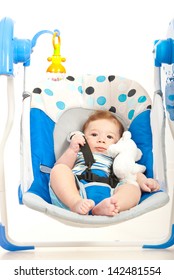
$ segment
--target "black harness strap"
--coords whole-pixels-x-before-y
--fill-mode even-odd
[[[98,176],[97,174],[92,173],[90,169],[86,169],[83,174],[79,175],[75,175],[77,176],[79,180],[84,180],[88,182],[101,182],[107,184],[108,184],[113,188],[115,188],[119,181],[117,177],[114,175],[115,176],[110,175],[109,177]]]
[[[84,161],[85,159],[85,164],[88,168],[89,170],[94,162],[95,164],[95,161],[92,153],[88,143],[86,139],[85,138],[85,142],[86,142],[84,146],[81,146],[81,152],[83,153]]]
[[[92,173],[91,168],[92,165],[95,161],[92,153],[88,143],[87,142],[85,138],[85,140],[86,142],[84,146],[81,146],[81,150],[83,154],[85,162],[85,164],[87,167],[83,174],[79,175],[76,175],[79,180],[83,180],[82,179],[88,182],[100,182],[108,184],[113,188],[115,188],[119,181],[117,177],[114,175],[113,170],[113,165],[111,165],[111,169],[110,176],[108,177],[99,176],[99,175]],[[47,173],[49,174],[51,170],[51,168],[47,166],[41,164],[40,167],[40,171],[44,172],[42,173]],[[77,186],[78,188],[78,183]]]
[[[91,172],[91,167],[94,162],[95,164],[95,161],[92,153],[88,143],[86,139],[85,140],[86,142],[84,146],[81,146],[81,152],[83,153],[84,161],[85,159],[85,164],[87,167],[83,174],[77,176],[79,180],[83,180],[82,179],[89,182],[100,182],[108,184],[113,188],[115,188],[118,182],[119,182],[118,178],[114,175],[112,165],[111,168],[111,172],[109,177],[106,177],[100,176]]]

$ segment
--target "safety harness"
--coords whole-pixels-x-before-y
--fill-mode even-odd
[[[92,153],[88,143],[86,139],[85,140],[85,145],[83,146],[81,146],[81,151],[83,155],[85,163],[85,164],[87,167],[85,171],[82,172],[84,173],[80,175],[76,175],[79,180],[84,180],[88,182],[101,182],[110,185],[111,188],[115,188],[119,181],[118,179],[113,172],[113,163],[110,168],[110,173],[109,177],[106,177],[100,176],[92,172],[91,167],[95,161],[95,160]],[[51,171],[51,168],[41,164],[40,166],[40,170],[44,173],[48,173],[48,175]],[[70,140],[73,136],[73,135],[70,138]]]
[[[109,177],[106,177],[100,176],[92,172],[91,167],[95,161],[95,160],[92,153],[88,143],[86,139],[85,140],[85,145],[83,146],[81,146],[81,151],[83,155],[85,163],[85,164],[87,167],[83,174],[77,176],[79,180],[83,180],[82,179],[88,182],[100,182],[108,184],[113,188],[115,188],[119,181],[118,179],[113,172],[113,165],[111,165],[110,170],[111,168]]]

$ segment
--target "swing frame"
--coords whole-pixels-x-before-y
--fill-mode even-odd
[[[7,141],[10,135],[13,124],[14,116],[15,103],[14,96],[14,87],[13,64],[23,62],[24,68],[29,66],[28,60],[29,62],[32,49],[28,48],[27,52],[27,61],[23,58],[15,58],[15,63],[12,58],[12,51],[10,47],[9,47],[13,38],[13,21],[8,18],[4,18],[0,23],[0,31],[4,30],[4,28],[8,31],[6,37],[1,38],[1,42],[3,42],[3,49],[7,49],[6,58],[10,57],[9,61],[10,65],[7,65],[4,61],[0,55],[0,59],[1,57],[0,75],[5,75],[7,78],[7,91],[8,109],[8,113],[4,132],[3,137],[0,144],[0,211],[1,215],[0,232],[0,245],[3,249],[11,251],[26,250],[32,250],[36,247],[53,247],[51,246],[64,247],[91,246],[98,247],[105,246],[109,247],[118,246],[118,242],[93,242],[89,244],[89,242],[86,243],[82,242],[44,242],[29,244],[23,244],[19,242],[14,241],[9,237],[8,226],[7,204],[6,201],[6,184],[5,180],[4,159],[4,152]],[[123,243],[121,241],[119,246],[142,246],[142,248],[164,249],[174,245],[174,211],[172,211],[170,219],[170,224],[169,229],[168,236],[162,240],[157,242],[155,241],[150,244],[144,244],[141,242]],[[164,106],[163,96],[161,86],[161,65],[154,66],[154,79],[155,83],[154,96],[153,104],[158,104],[162,109]],[[159,121],[161,128],[165,122],[165,113],[162,117],[161,115]],[[172,202],[172,210],[174,207],[174,194],[171,198]],[[159,142],[158,145],[163,146],[163,143]],[[26,44],[25,39],[22,44]],[[30,104],[25,104],[26,107]],[[15,57],[18,57],[17,53]],[[49,33],[53,33],[51,31]]]

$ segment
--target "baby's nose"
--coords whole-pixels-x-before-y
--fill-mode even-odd
[[[105,138],[101,136],[100,136],[98,140],[99,143],[105,143]]]
[[[103,140],[99,140],[99,142],[106,142]]]

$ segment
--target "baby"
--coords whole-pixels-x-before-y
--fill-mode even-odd
[[[119,182],[111,192],[109,196],[105,198],[96,204],[93,199],[84,196],[83,187],[83,183],[78,180],[75,174],[82,174],[86,169],[80,147],[85,145],[85,139],[87,141],[95,159],[94,168],[92,165],[92,170],[102,168],[102,172],[104,172],[106,176],[109,176],[110,171],[113,159],[107,155],[107,150],[110,145],[116,143],[122,136],[124,129],[121,123],[110,111],[98,110],[88,118],[83,127],[84,138],[82,133],[74,134],[71,139],[69,147],[57,161],[50,174],[50,194],[53,204],[63,208],[68,209],[79,214],[85,215],[90,212],[94,215],[114,216],[120,212],[127,210],[137,205],[140,200],[142,191],[150,192],[159,190],[159,185],[156,180],[147,177],[142,173],[137,174],[137,184],[126,183],[124,182]],[[95,189],[97,193],[97,187]]]

